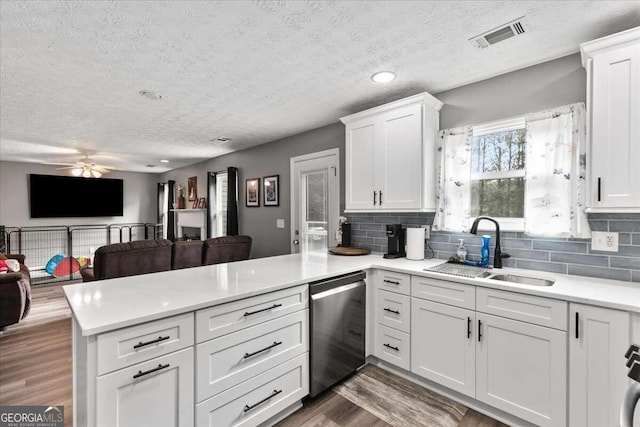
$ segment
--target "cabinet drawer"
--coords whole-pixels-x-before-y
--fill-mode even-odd
[[[98,335],[97,340],[97,374],[100,375],[176,351],[194,344],[194,321],[193,312],[129,327]]]
[[[406,333],[378,324],[376,326],[376,345],[375,356],[380,359],[404,369],[410,370],[410,335]]]
[[[567,325],[568,308],[566,302],[547,298],[528,295],[512,292],[481,288],[477,288],[477,311],[522,321],[566,331]]]
[[[382,290],[378,290],[376,301],[376,322],[383,325],[388,326],[406,332],[410,332],[410,297],[408,296]]]
[[[176,352],[101,376],[96,379],[96,420],[89,424],[99,426],[132,426],[189,427],[193,426],[194,418],[193,379],[193,347]]]
[[[476,290],[475,286],[416,276],[412,276],[411,281],[411,295],[415,297],[468,309],[475,310],[476,304]]]
[[[199,344],[196,348],[196,401],[200,402],[225,390],[247,380],[296,356],[308,351],[308,310],[303,310],[289,315]]]
[[[376,278],[377,288],[407,295],[410,295],[411,288],[410,287],[410,275],[401,273],[389,272],[391,271],[378,270],[376,273]]]
[[[247,327],[256,325],[303,309],[308,308],[308,285],[299,286],[252,297],[196,311],[196,342],[200,343]]]
[[[196,405],[196,427],[205,427],[248,426],[256,426],[276,415],[308,394],[309,386],[308,353],[305,353],[257,376],[216,396]]]

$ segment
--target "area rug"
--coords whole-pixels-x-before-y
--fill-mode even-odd
[[[397,427],[433,426],[446,427],[457,427],[467,411],[467,407],[431,392],[419,386],[372,365],[367,365],[352,377],[337,386],[332,390],[391,425]]]

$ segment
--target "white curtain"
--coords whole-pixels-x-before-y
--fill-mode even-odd
[[[585,211],[585,172],[586,160],[585,133],[585,108],[583,103],[579,103],[531,114],[525,116],[527,144],[524,217],[525,221],[525,234],[541,236],[555,236],[588,238],[591,234]]]
[[[579,103],[531,114],[525,116],[527,145],[525,180],[524,231],[527,235],[589,238],[591,233],[585,212],[585,173],[586,159],[585,142],[586,128],[584,103]],[[436,145],[436,190],[437,206],[433,229],[440,231],[467,232],[470,226],[470,202],[471,145],[473,138],[473,126],[465,126],[460,128],[441,130]]]
[[[440,231],[467,231],[470,225],[470,202],[471,145],[473,134],[472,125],[453,129],[441,130],[436,145],[436,214],[434,220],[433,229]]]

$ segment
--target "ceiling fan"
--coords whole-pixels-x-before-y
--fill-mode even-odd
[[[116,170],[118,168],[98,164],[90,160],[89,155],[85,155],[83,159],[69,166],[58,168],[56,169],[69,169],[72,175],[77,176],[81,176],[87,178],[93,177],[96,178],[100,178],[103,174],[111,172],[112,170]]]

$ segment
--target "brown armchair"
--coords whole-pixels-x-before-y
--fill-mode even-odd
[[[105,245],[97,249],[94,255],[93,268],[85,268],[80,270],[84,282],[150,273],[171,270],[172,242],[166,239],[143,240]]]
[[[30,273],[28,267],[24,264],[25,256],[20,254],[7,254],[1,258],[14,259],[20,263],[20,270],[17,272],[11,272],[0,275],[0,328],[19,322],[26,317],[30,310],[31,302],[31,282]]]
[[[237,236],[226,236],[214,238],[210,238],[204,241],[202,255],[202,265],[210,265],[224,263],[249,259],[252,242],[252,237],[244,235]]]

